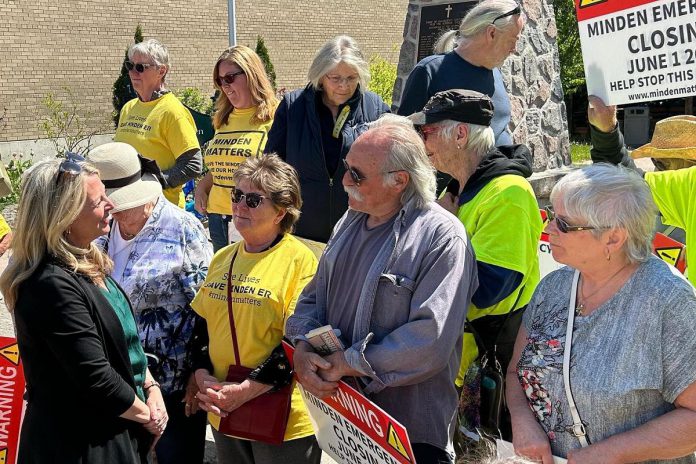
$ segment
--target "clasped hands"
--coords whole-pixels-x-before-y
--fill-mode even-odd
[[[342,351],[336,352],[324,357],[317,354],[309,343],[302,341],[297,343],[294,355],[294,367],[297,378],[301,385],[308,391],[319,398],[324,398],[336,395],[338,387],[338,382],[342,377],[349,376],[362,376],[363,374],[353,368],[348,364]]]
[[[195,379],[199,390],[195,396],[198,401],[198,407],[203,410],[214,414],[221,417],[225,417],[231,412],[238,408],[248,401],[270,390],[273,387],[247,379],[240,383],[228,382],[220,382],[205,369],[198,369],[195,373]]]

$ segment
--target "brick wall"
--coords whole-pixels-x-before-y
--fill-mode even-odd
[[[91,126],[110,129],[111,88],[119,72],[125,49],[131,43],[136,24],[141,23],[145,38],[156,37],[169,47],[172,67],[168,79],[170,88],[199,87],[206,93],[212,93],[212,66],[223,49],[228,46],[227,4],[226,0],[162,0],[158,2],[117,0],[1,0],[0,12],[0,115],[4,107],[6,119],[0,130],[0,142],[40,138],[44,136],[37,126],[44,113],[42,99],[49,91],[64,99],[63,87],[70,87],[80,103],[81,111],[91,114]],[[333,0],[236,0],[238,43],[255,47],[257,34],[263,35],[276,71],[278,86],[292,89],[305,85],[307,69],[316,50],[330,37],[345,33],[355,37],[368,57],[376,53],[395,63],[399,57],[395,47],[400,43],[408,0],[356,0],[352,2]]]

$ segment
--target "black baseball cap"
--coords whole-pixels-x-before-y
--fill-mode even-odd
[[[427,103],[422,111],[410,115],[409,119],[416,125],[430,124],[445,120],[451,120],[485,126],[490,126],[494,111],[494,106],[489,96],[475,91],[463,89],[451,89],[436,93]]]

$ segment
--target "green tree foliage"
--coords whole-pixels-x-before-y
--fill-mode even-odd
[[[208,96],[203,93],[200,89],[193,87],[185,87],[174,91],[174,93],[177,97],[184,105],[201,113],[211,115],[214,113],[214,101]]]
[[[558,34],[557,39],[561,72],[561,79],[564,92],[567,95],[571,95],[579,88],[585,85],[585,75],[577,21],[576,16],[574,2],[573,0],[555,0],[553,3]]]
[[[257,41],[255,51],[260,58],[264,65],[267,74],[272,86],[275,91],[276,88],[276,74],[274,70],[274,67],[271,61],[268,50],[265,44],[263,37],[259,35],[257,37]]]
[[[369,90],[379,95],[389,107],[392,102],[392,97],[394,85],[397,77],[397,65],[390,62],[378,55],[374,55],[370,60],[370,70],[371,78],[369,84]]]
[[[113,85],[113,92],[112,103],[114,108],[113,119],[116,128],[118,125],[119,117],[121,108],[129,101],[137,96],[134,90],[132,89],[127,69],[125,67],[125,63],[128,59],[127,50],[126,50],[119,77],[116,80]],[[139,43],[143,41],[142,27],[138,23],[134,35],[134,43]]]

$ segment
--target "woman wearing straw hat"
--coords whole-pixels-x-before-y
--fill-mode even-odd
[[[687,262],[696,263],[696,202],[692,189],[696,184],[696,131],[696,116],[684,115],[667,118],[657,122],[651,142],[629,153],[624,144],[623,137],[617,123],[616,106],[608,106],[597,96],[589,96],[588,119],[591,124],[591,138],[593,147],[591,153],[593,162],[605,162],[624,165],[640,172],[650,188],[653,198],[659,209],[664,224],[681,228],[686,231],[686,248]],[[658,169],[664,169],[654,172],[644,172],[637,167],[632,159],[650,157]],[[692,272],[688,277],[691,283],[696,285],[696,272]]]
[[[155,163],[139,156],[132,146],[116,142],[103,145],[91,151],[88,159],[100,170],[107,194],[115,206],[111,212],[114,220],[111,231],[98,241],[114,262],[112,276],[121,286],[131,300],[140,332],[140,339],[145,352],[153,355],[150,365],[154,376],[160,383],[153,383],[148,387],[161,389],[169,418],[168,427],[156,446],[158,462],[162,464],[173,462],[201,463],[203,459],[205,426],[205,414],[196,414],[197,406],[194,396],[196,392],[191,370],[193,353],[194,325],[201,322],[189,305],[206,276],[212,253],[202,226],[193,216],[165,200],[160,182],[155,176],[160,172]]]

